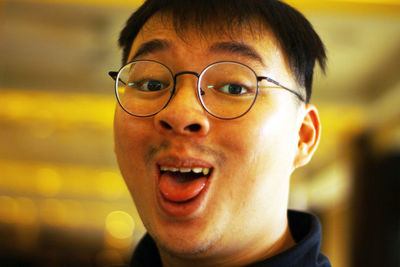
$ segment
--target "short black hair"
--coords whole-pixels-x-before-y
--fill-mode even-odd
[[[323,72],[325,71],[326,63],[326,54],[324,44],[307,19],[298,11],[292,7],[278,0],[181,0],[148,0],[131,15],[119,36],[119,45],[123,51],[122,61],[124,65],[128,59],[132,44],[137,35],[148,19],[156,13],[161,13],[171,15],[175,31],[182,34],[189,26],[194,28],[204,35],[210,30],[232,35],[246,27],[251,29],[255,28],[254,21],[260,22],[262,27],[268,27],[276,37],[288,61],[291,71],[295,75],[298,85],[305,88],[306,92],[305,100],[308,104],[311,96],[314,67],[317,60]]]

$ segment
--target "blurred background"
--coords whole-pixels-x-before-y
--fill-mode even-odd
[[[142,1],[108,0],[0,0],[0,266],[106,266],[128,263],[134,246],[145,232],[117,167],[113,152],[112,123],[115,101],[113,83],[106,72],[120,68],[121,52],[117,47],[118,33],[129,16]],[[290,208],[312,211],[320,217],[323,228],[323,251],[330,259],[333,266],[400,266],[400,182],[400,0],[337,0],[301,1],[287,0],[308,17],[326,44],[329,58],[327,76],[316,73],[312,101],[319,109],[323,128],[320,146],[311,163],[294,173],[291,187]]]

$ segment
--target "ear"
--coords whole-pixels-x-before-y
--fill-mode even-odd
[[[300,167],[306,164],[311,160],[312,156],[316,149],[318,145],[320,137],[321,131],[321,127],[318,112],[315,106],[307,104],[305,109],[304,114],[303,120],[299,129],[299,138],[297,150],[297,154],[295,158],[294,164],[294,168]]]

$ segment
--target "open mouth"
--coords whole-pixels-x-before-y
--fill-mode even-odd
[[[182,204],[187,203],[191,201],[197,197],[205,188],[207,184],[209,178],[212,172],[212,168],[204,168],[200,167],[190,168],[180,168],[164,166],[159,166],[160,176],[158,186],[162,196],[163,196],[164,200],[178,204]]]

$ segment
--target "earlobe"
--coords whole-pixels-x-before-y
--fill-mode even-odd
[[[320,137],[321,129],[320,121],[319,117],[318,112],[315,106],[311,105],[306,105],[306,107],[303,120],[299,129],[299,138],[297,150],[297,154],[294,163],[294,168],[300,167],[306,164],[311,160],[312,156],[316,149],[318,145]]]

